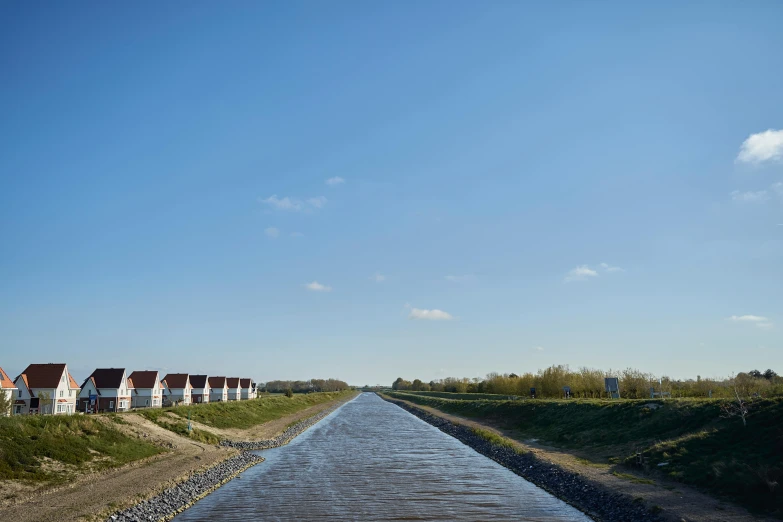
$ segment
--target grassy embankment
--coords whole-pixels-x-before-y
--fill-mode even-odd
[[[187,425],[188,414],[194,422],[219,429],[247,429],[303,410],[316,405],[342,398],[346,399],[357,392],[351,391],[302,394],[296,394],[292,397],[274,394],[262,395],[253,400],[211,403],[160,409],[144,409],[135,412],[153,422],[180,435],[188,436]],[[218,443],[220,438],[209,432],[195,429],[191,432],[190,437],[203,442]]]
[[[0,479],[13,479],[33,482],[60,483],[66,481],[78,472],[82,473],[86,470],[99,470],[115,467],[163,452],[163,449],[138,439],[125,435],[111,425],[91,416],[15,416],[0,418]]]
[[[420,395],[424,397],[432,397],[461,400],[492,400],[496,401],[513,400],[519,400],[525,397],[509,395],[482,393],[461,393],[449,392],[427,391],[406,391],[401,393]]]
[[[739,418],[721,418],[720,400],[698,399],[656,400],[518,400],[514,401],[452,400],[419,394],[393,392],[386,395],[437,409],[446,413],[477,419],[510,431],[520,440],[535,438],[559,448],[571,450],[588,464],[604,466],[620,465],[632,467],[636,465],[635,453],[640,452],[648,459],[645,468],[651,481],[660,475],[700,488],[717,497],[733,501],[752,509],[783,516],[783,443],[783,399],[765,399],[754,402],[745,427]],[[614,473],[622,478],[621,467]]]

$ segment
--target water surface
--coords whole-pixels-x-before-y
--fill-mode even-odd
[[[364,393],[340,408],[286,446],[260,452],[267,461],[250,469],[175,518],[175,522],[260,520],[265,521],[380,520],[509,521],[590,521],[587,516],[407,412],[369,393]]]

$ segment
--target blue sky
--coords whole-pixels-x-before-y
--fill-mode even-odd
[[[778,2],[603,3],[433,2],[235,2],[230,9],[216,4],[3,4],[0,14],[0,365],[15,376],[30,362],[65,362],[83,379],[95,366],[250,375],[260,380],[335,376],[356,384],[389,383],[398,376],[426,379],[536,370],[551,364],[638,369],[676,377],[719,376],[754,368],[783,370],[783,87],[783,6]]]

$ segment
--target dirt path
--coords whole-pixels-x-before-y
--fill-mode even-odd
[[[394,398],[395,401],[399,401],[455,423],[490,430],[509,439],[522,450],[533,453],[539,459],[579,474],[614,491],[636,498],[643,498],[648,506],[660,506],[671,520],[691,522],[732,522],[752,520],[769,520],[753,516],[743,508],[719,501],[683,484],[655,477],[652,484],[633,482],[632,478],[639,480],[650,480],[650,477],[640,475],[626,478],[615,476],[613,472],[631,475],[626,468],[618,469],[609,465],[584,464],[576,454],[543,445],[534,440],[520,442],[512,431],[500,429],[492,424],[445,413],[433,408]]]
[[[14,481],[0,482],[0,489],[4,492],[14,492],[16,497],[0,502],[0,520],[13,520],[17,522],[38,522],[45,520],[90,522],[102,520],[112,512],[128,507],[184,479],[191,473],[213,465],[237,453],[235,449],[214,446],[189,440],[165,429],[135,414],[126,414],[121,417],[128,424],[112,424],[130,435],[165,448],[168,452],[118,468],[98,473],[88,473],[78,477],[65,486],[54,488],[47,486],[27,486]],[[213,432],[222,438],[253,440],[271,438],[280,434],[291,424],[314,415],[338,401],[326,402],[247,430],[222,430],[195,424],[199,428]],[[106,423],[113,421],[105,417],[95,416]]]

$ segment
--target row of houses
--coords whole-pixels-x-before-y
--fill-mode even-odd
[[[71,414],[77,412],[89,413],[126,411],[133,408],[158,408],[167,405],[236,401],[253,399],[257,397],[256,383],[250,378],[198,375],[183,373],[170,373],[161,378],[158,371],[134,371],[128,374],[125,368],[108,368],[96,369],[80,386],[69,372],[66,364],[31,364],[12,381],[0,367],[0,393],[4,393],[11,401],[11,413],[19,415],[32,414]]]

